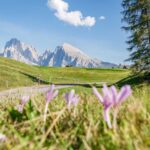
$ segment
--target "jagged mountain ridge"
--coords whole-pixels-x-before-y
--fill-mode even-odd
[[[62,66],[60,67],[68,66],[85,67],[90,68],[99,67],[99,63],[95,61],[85,54],[80,50],[76,48],[69,44],[66,43],[61,46],[57,46],[55,50],[51,55],[51,58],[49,60],[49,64],[47,64],[45,65],[52,66]],[[47,60],[46,62],[48,62]]]
[[[103,68],[107,68],[116,67],[117,65],[111,63],[103,62],[99,60],[90,58],[89,56],[84,53],[79,49],[69,44],[65,43],[61,46],[57,46],[55,50],[54,51],[48,50],[47,50],[41,55],[39,55],[37,50],[30,45],[24,43],[15,38],[7,42],[5,46],[4,51],[2,55],[4,57],[6,57],[29,64],[35,65],[48,66],[60,67],[71,66],[79,67],[92,68],[99,68],[99,67]]]
[[[39,65],[44,66],[49,66],[49,62],[53,55],[53,51],[52,53],[51,50],[46,50],[39,58]]]
[[[24,43],[19,40],[14,38],[14,39],[9,40],[11,41],[6,42],[6,44],[4,48],[3,56],[9,58],[15,59],[15,60],[23,62],[29,64],[38,64],[38,58],[39,58],[37,50],[30,45]]]

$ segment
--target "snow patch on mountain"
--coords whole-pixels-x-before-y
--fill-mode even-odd
[[[2,56],[13,59],[29,64],[33,65],[48,66],[60,67],[71,66],[77,67],[92,68],[108,68],[117,67],[117,65],[111,63],[105,62],[103,62],[97,59],[93,59],[87,55],[81,50],[71,45],[72,44],[65,43],[61,46],[57,46],[55,50],[53,51],[52,51],[48,49],[41,55],[39,56],[37,51],[33,46],[26,44],[15,38],[12,39],[6,43],[3,54],[1,54]]]
[[[12,39],[6,43],[4,50],[3,56],[9,58],[14,59],[18,61],[24,62],[28,64],[38,64],[38,55],[37,50],[30,45],[24,43],[15,38]]]
[[[65,43],[61,46],[57,46],[54,52],[49,52],[49,55],[47,51],[43,54],[42,58],[46,55],[45,60],[44,58],[40,64],[47,66],[63,67],[68,66],[82,67],[89,68],[94,68],[103,67],[108,68],[113,67],[116,65],[109,63],[101,62],[101,61],[97,59],[93,59],[91,58],[82,51],[79,49],[67,43]]]
[[[49,63],[53,55],[53,51],[52,53],[50,49],[47,49],[39,58],[39,65],[44,66],[49,66]]]

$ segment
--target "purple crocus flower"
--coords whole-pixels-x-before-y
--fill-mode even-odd
[[[30,99],[30,97],[28,96],[22,96],[21,99],[20,104],[17,105],[17,109],[21,114],[23,111],[24,107],[26,104]]]
[[[50,89],[46,94],[46,104],[44,114],[44,123],[46,120],[46,115],[48,110],[48,106],[49,104],[52,100],[53,99],[58,95],[58,90],[54,91],[55,87],[56,86],[52,84],[50,87]]]
[[[130,86],[128,85],[123,86],[119,92],[117,92],[117,90],[115,86],[107,87],[107,85],[104,85],[102,89],[103,95],[103,96],[101,95],[95,87],[93,87],[93,92],[95,95],[103,105],[104,107],[104,118],[107,123],[109,128],[113,128],[112,127],[109,114],[110,108],[112,108],[113,107],[115,111],[114,112],[114,123],[115,121],[116,123],[116,118],[118,110],[118,106],[125,100],[127,99],[127,97],[131,95],[132,91]],[[115,122],[114,125],[114,129],[116,125],[115,126]]]
[[[24,106],[20,104],[18,104],[17,107],[18,112],[22,113],[23,111]]]
[[[79,97],[76,93],[75,95],[75,90],[71,90],[68,94],[68,91],[65,95],[65,97],[68,109],[70,109],[71,105],[77,106],[79,101]]]
[[[4,142],[7,141],[7,137],[3,134],[0,133],[0,142]]]

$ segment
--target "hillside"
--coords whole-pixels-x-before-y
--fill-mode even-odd
[[[113,83],[118,81],[128,76],[129,72],[128,70],[112,69],[89,69],[83,68],[85,69],[77,68],[61,68],[57,67],[57,68],[46,67],[32,66],[13,60],[1,57],[0,58],[0,90],[8,89],[13,87],[26,86],[34,85],[39,84],[39,82],[42,84],[48,84],[52,82],[55,83],[75,83],[104,82]]]

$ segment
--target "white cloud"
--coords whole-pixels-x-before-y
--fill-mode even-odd
[[[88,17],[83,17],[83,16],[82,12],[77,10],[75,11],[69,11],[69,4],[63,0],[48,0],[48,7],[56,11],[55,14],[56,17],[62,21],[63,21],[72,25],[77,26],[85,26],[90,27],[94,26],[96,22],[95,17],[87,16]]]
[[[106,20],[106,17],[104,16],[100,16],[99,19],[102,20]]]

